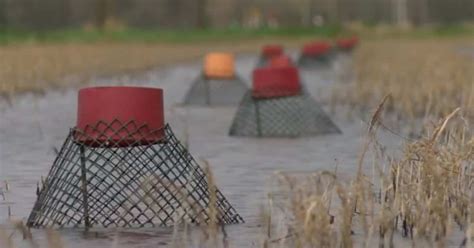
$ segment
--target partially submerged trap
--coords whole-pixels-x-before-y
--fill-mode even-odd
[[[79,93],[79,101],[77,125],[69,133],[39,193],[27,223],[30,227],[138,227],[169,226],[180,221],[197,224],[204,224],[210,222],[212,209],[216,211],[216,218],[219,224],[243,223],[243,220],[218,189],[210,183],[206,174],[175,136],[170,126],[164,124],[163,94],[161,89],[129,87],[98,87],[82,89]],[[216,199],[214,205],[210,198]]]
[[[321,41],[317,41],[309,43],[304,45],[301,51],[301,54],[298,60],[298,66],[305,68],[310,68],[325,67],[329,66],[334,55],[333,51],[332,46],[329,42]]]
[[[284,55],[284,50],[282,46],[281,45],[273,44],[268,44],[262,47],[260,56],[257,62],[257,63],[256,67],[260,67],[267,66],[269,63],[273,58],[278,57]]]
[[[357,46],[359,42],[359,40],[357,36],[352,36],[354,37],[346,38],[341,38],[337,40],[336,41],[337,48],[339,52],[348,53],[352,52]]]
[[[253,75],[253,89],[248,91],[241,102],[233,121],[229,134],[233,136],[276,137],[298,137],[337,133],[341,132],[319,105],[301,85],[299,75],[297,69],[291,66],[279,66],[277,67],[267,67],[254,70]]]
[[[225,53],[209,53],[204,60],[204,66],[202,74],[195,80],[186,95],[184,101],[184,105],[206,105],[210,106],[229,105],[236,105],[247,90],[247,86],[240,77],[236,74],[235,69],[234,59],[233,55]]]

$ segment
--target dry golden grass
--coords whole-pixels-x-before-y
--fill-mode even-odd
[[[402,40],[364,41],[354,55],[354,65],[355,77],[352,83],[343,85],[335,91],[336,99],[351,106],[355,106],[363,111],[377,104],[378,100],[383,96],[390,93],[393,99],[387,103],[385,110],[407,119],[430,117],[440,118],[459,106],[467,118],[474,117],[474,61],[472,57],[459,51],[463,47],[474,43],[474,39],[464,38],[463,39],[419,40],[408,39]]]
[[[460,247],[471,247],[474,240],[473,230],[474,188],[474,137],[472,131],[474,120],[474,59],[461,48],[472,46],[473,40],[466,38],[455,40],[450,39],[432,40],[405,40],[365,41],[354,55],[354,80],[335,88],[333,97],[336,103],[343,103],[364,113],[370,108],[377,105],[380,98],[390,95],[390,99],[379,106],[370,123],[368,139],[364,146],[361,161],[369,149],[374,155],[372,176],[357,174],[353,182],[343,188],[353,197],[354,205],[353,212],[363,231],[362,245],[369,246],[375,241],[381,247],[387,246],[394,247],[394,234],[408,238],[413,246],[429,246],[444,247],[455,230],[464,234],[464,240],[460,241]],[[401,157],[389,157],[382,146],[377,142],[375,131],[378,127],[383,126],[381,116],[395,117],[404,125],[411,124],[418,129],[422,127],[423,136],[415,140],[407,140]],[[358,225],[354,222],[344,222],[352,228]]]
[[[207,52],[212,51],[247,52],[257,52],[262,45],[271,41],[262,40],[252,40],[235,43],[230,42],[185,44],[125,43],[55,44],[29,44],[0,46],[0,95],[11,96],[17,93],[32,91],[41,92],[48,87],[69,86],[74,84],[87,82],[90,76],[138,71],[160,66],[167,65],[198,58]],[[271,40],[289,46],[301,45],[305,40],[280,39]]]
[[[444,247],[454,232],[463,233],[462,240],[455,240],[455,245],[472,247],[474,240],[474,135],[471,121],[474,116],[474,105],[473,60],[456,53],[456,49],[467,40],[419,41],[399,41],[366,42],[355,55],[356,80],[338,91],[336,95],[343,102],[365,110],[378,105],[371,119],[367,137],[362,146],[358,169],[351,180],[342,180],[336,171],[324,171],[301,177],[278,172],[276,194],[270,194],[269,205],[264,211],[262,222],[262,247],[352,247],[356,245],[364,247],[394,247],[397,237],[406,238],[415,247]],[[382,123],[382,116],[388,112],[409,120],[436,117],[439,121],[426,126],[424,136],[416,140],[410,140],[404,147],[402,156],[395,158],[388,155],[377,139],[377,131]],[[216,225],[203,226],[200,243],[209,247],[228,247],[225,229]],[[130,70],[143,68],[118,63],[123,67],[105,67],[98,72],[113,72],[118,68]],[[175,247],[186,247],[186,231],[179,234],[177,230]],[[12,242],[0,228],[0,242],[4,241],[8,248]],[[201,55],[205,48],[191,48],[186,54]],[[243,45],[234,49],[251,50],[253,45]],[[212,203],[207,211],[215,217],[216,211]],[[213,185],[212,173],[207,169],[208,181]],[[371,163],[371,174],[361,168]],[[52,73],[60,78],[71,73]],[[86,73],[97,73],[92,65]],[[150,61],[159,65],[158,59],[150,57]],[[39,84],[38,90],[50,84]],[[369,153],[374,161],[366,161]],[[24,90],[34,89],[26,84]],[[137,50],[135,54],[140,54],[145,50]],[[352,235],[353,230],[357,230],[357,236]],[[149,45],[152,52],[156,45]],[[102,52],[110,48],[98,49]],[[90,57],[98,53],[91,52]],[[383,103],[378,103],[383,96]],[[179,47],[167,45],[174,49]]]
[[[146,69],[152,66],[159,66],[197,57],[204,51],[201,47],[166,45],[132,44],[55,44],[53,45],[25,45],[0,47],[0,82],[0,92],[4,94],[11,94],[28,91],[41,91],[48,87],[65,86],[71,83],[66,77],[78,77],[73,82],[85,82],[89,76]]]
[[[373,154],[372,169],[373,175],[367,174],[367,170],[354,176],[353,180],[348,182],[338,177],[337,172],[324,171],[312,174],[296,175],[278,173],[280,198],[271,195],[272,202],[284,202],[280,206],[269,209],[278,209],[277,213],[266,213],[270,216],[284,215],[282,232],[276,233],[266,238],[267,247],[352,247],[356,244],[361,247],[372,247],[378,244],[379,247],[395,247],[402,238],[406,238],[415,247],[445,247],[448,240],[456,230],[464,235],[454,239],[455,245],[462,247],[471,247],[474,240],[473,228],[474,224],[473,212],[474,208],[474,135],[468,126],[449,128],[449,122],[456,122],[460,112],[456,110],[428,130],[432,130],[426,137],[406,144],[404,148],[404,154],[401,158],[395,159],[385,154],[385,149],[377,142],[376,135],[378,124],[373,125],[367,137],[368,142],[361,155],[361,162],[367,153]],[[380,123],[379,117],[375,114],[372,123]],[[351,235],[352,230],[357,230],[358,236]],[[268,223],[264,226],[273,226]]]

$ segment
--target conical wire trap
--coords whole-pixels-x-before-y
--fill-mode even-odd
[[[204,224],[212,220],[211,214],[216,212],[216,220],[221,224],[243,223],[243,220],[218,189],[209,182],[205,173],[188,152],[179,142],[167,124],[164,129],[152,130],[146,125],[139,125],[134,120],[124,123],[118,120],[110,122],[99,122],[95,125],[80,129],[76,128],[72,129],[64,143],[39,193],[27,223],[30,227],[122,227],[169,226],[179,221],[183,220],[189,223]]]
[[[247,86],[240,77],[234,76],[231,78],[213,78],[207,77],[202,73],[193,83],[193,84],[187,93],[184,100],[184,105],[205,105],[209,106],[230,105],[237,105],[240,101],[247,90]]]
[[[255,67],[262,67],[267,65],[270,59],[263,56],[260,56],[260,58],[259,56],[255,65]]]
[[[232,123],[229,134],[233,136],[273,137],[298,137],[337,133],[341,133],[340,129],[336,126],[319,105],[304,89],[300,94],[295,95],[265,98],[254,97],[252,91],[248,91],[242,100]]]
[[[276,57],[283,56],[284,54],[284,50],[283,46],[276,44],[267,44],[262,47],[260,56],[259,57],[256,64],[256,67],[263,67],[269,65],[269,63],[272,59]]]
[[[316,42],[311,42],[304,45],[302,49],[301,54],[297,62],[299,67],[308,68],[326,67],[330,65],[332,60],[334,56],[334,52],[332,50],[332,45],[327,42],[321,41],[314,41]]]
[[[317,56],[313,56],[302,54],[298,59],[297,64],[299,67],[306,68],[314,68],[321,67],[325,68],[331,65],[331,62],[334,56],[332,54]]]

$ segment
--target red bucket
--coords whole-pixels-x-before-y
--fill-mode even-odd
[[[357,37],[353,37],[351,38],[347,38],[339,39],[336,41],[336,45],[340,48],[345,50],[349,50],[352,49],[358,44],[359,40]]]
[[[113,86],[115,87],[92,87],[81,89],[78,95],[78,106],[76,130],[75,140],[87,145],[94,146],[121,147],[134,145],[143,145],[158,142],[163,139],[165,135],[164,130],[165,125],[164,120],[163,95],[163,90],[156,88]]]
[[[284,54],[284,50],[282,46],[280,45],[272,44],[267,45],[263,46],[262,51],[262,56],[265,58],[270,58],[282,55]]]
[[[331,51],[332,47],[330,43],[325,41],[316,41],[314,42],[308,43],[304,45],[302,50],[302,54],[307,56],[314,57],[322,56],[327,54]]]
[[[288,96],[296,95],[300,94],[301,90],[300,80],[298,70],[294,67],[287,66],[285,67],[266,67],[258,68],[253,71],[253,89],[252,96],[258,98],[266,98]]]
[[[293,63],[290,57],[286,55],[280,55],[282,56],[278,56],[271,58],[269,65],[271,67],[289,67],[293,66]]]

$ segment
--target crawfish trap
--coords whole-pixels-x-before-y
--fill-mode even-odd
[[[268,44],[264,46],[263,46],[261,50],[260,56],[259,56],[256,67],[260,67],[267,66],[273,58],[278,57],[284,55],[284,49],[281,45],[275,44]]]
[[[276,137],[298,137],[337,133],[341,132],[329,117],[318,104],[301,85],[297,69],[291,66],[269,67],[256,69],[253,73],[253,89],[247,92],[242,100],[235,116],[229,132],[230,136]]]
[[[174,135],[170,126],[164,124],[163,94],[161,89],[132,87],[93,87],[79,90],[78,118],[76,127],[71,129],[51,168],[42,186],[38,191],[37,198],[27,222],[30,227],[122,227],[140,227],[169,226],[179,221],[197,224],[205,224],[214,219],[221,224],[242,223],[243,219],[239,216],[217,187],[211,183],[208,176]]]
[[[317,41],[309,43],[304,45],[301,51],[301,54],[297,62],[299,67],[306,68],[311,68],[326,67],[330,66],[332,60],[334,56],[334,52],[330,43],[323,41]]]

